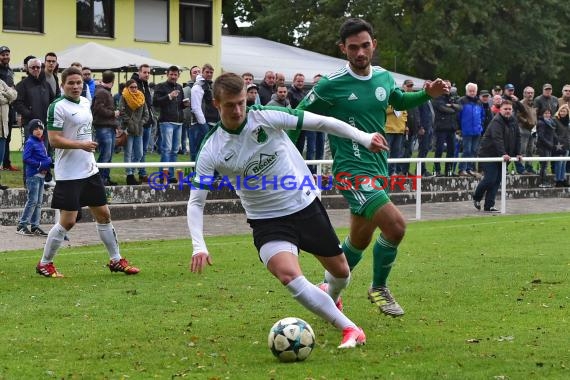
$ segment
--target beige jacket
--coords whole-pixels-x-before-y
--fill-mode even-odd
[[[9,122],[9,104],[13,102],[17,97],[17,91],[13,88],[9,87],[4,81],[0,80],[0,138],[5,138],[8,136],[10,127]]]

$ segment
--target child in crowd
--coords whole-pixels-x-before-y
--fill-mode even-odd
[[[44,130],[44,125],[42,121],[38,119],[32,119],[27,126],[30,134],[25,144],[23,155],[23,160],[26,165],[25,174],[26,179],[27,199],[26,203],[17,227],[17,233],[26,236],[48,236],[39,226],[41,215],[41,206],[43,198],[45,175],[49,169],[52,161],[48,155],[44,144],[42,138]],[[31,226],[31,230],[27,228],[29,223]]]

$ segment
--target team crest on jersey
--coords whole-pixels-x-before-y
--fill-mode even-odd
[[[385,89],[382,87],[377,87],[375,91],[375,96],[378,100],[379,101],[385,101],[386,99],[387,94]]]
[[[274,154],[268,154],[260,153],[258,160],[251,161],[246,167],[244,171],[244,177],[249,176],[259,176],[271,169],[277,162],[278,154],[276,151]]]
[[[253,131],[253,135],[252,133],[254,139],[258,144],[262,144],[266,142],[268,140],[268,136],[264,129],[263,130],[263,126],[259,126]]]
[[[316,96],[312,90],[311,91],[306,98],[307,103],[310,104],[314,102],[316,98]]]

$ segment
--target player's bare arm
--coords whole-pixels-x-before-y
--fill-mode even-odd
[[[63,132],[50,130],[48,136],[50,144],[52,147],[60,149],[80,149],[84,150],[88,152],[94,152],[98,145],[97,142],[89,140],[72,140],[64,137]]]

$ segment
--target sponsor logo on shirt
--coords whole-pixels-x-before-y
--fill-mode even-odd
[[[253,175],[257,176],[262,174],[266,172],[270,169],[276,164],[278,157],[278,153],[276,152],[273,154],[269,155],[261,153],[258,160],[253,161],[249,163],[246,167],[244,171],[244,176]]]

